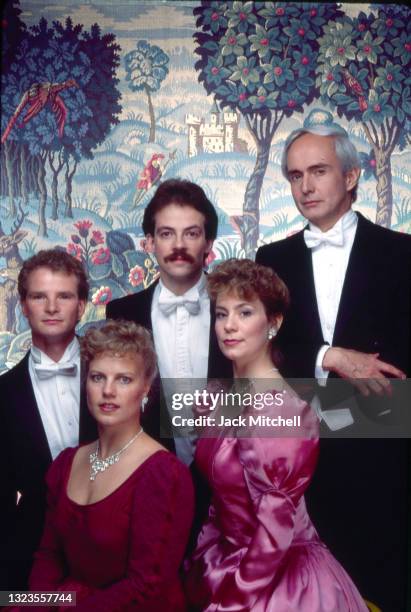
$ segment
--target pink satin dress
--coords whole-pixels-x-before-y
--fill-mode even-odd
[[[213,497],[208,520],[202,528],[195,551],[186,565],[186,593],[192,610],[210,611],[297,612],[367,612],[367,607],[347,573],[321,541],[307,513],[304,496],[315,469],[318,451],[318,423],[307,405],[296,397],[291,397],[288,412],[298,414],[313,434],[309,439],[301,437],[237,437],[234,429],[217,438],[200,438],[197,444],[196,455],[197,465],[212,487]],[[264,413],[269,414],[272,408],[265,408]]]

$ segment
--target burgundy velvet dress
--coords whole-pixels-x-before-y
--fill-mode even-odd
[[[173,454],[160,450],[151,456],[112,493],[100,501],[86,505],[78,505],[67,496],[67,483],[76,449],[70,448],[62,452],[53,463],[48,472],[49,507],[42,539],[30,577],[30,590],[75,590],[77,594],[76,612],[88,612],[95,610],[101,612],[159,612],[167,601],[167,610],[174,612],[187,610],[178,571],[187,542],[193,517],[193,488],[189,471]]]
[[[258,433],[251,430],[247,437],[237,436],[235,429],[226,431],[218,438],[200,438],[197,444],[196,463],[213,488],[213,498],[208,520],[200,533],[195,551],[186,565],[186,591],[193,610],[211,611],[296,612],[367,612],[367,607],[348,575],[320,539],[307,513],[303,494],[311,479],[316,465],[318,449],[318,425],[316,418],[305,403],[292,396],[284,410],[290,415],[300,415],[306,432],[311,432],[311,437],[255,437]],[[273,408],[265,407],[262,415],[273,415]],[[324,491],[324,504],[328,496]]]

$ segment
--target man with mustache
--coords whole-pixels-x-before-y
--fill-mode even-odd
[[[145,210],[142,227],[146,237],[147,250],[156,255],[161,278],[147,289],[136,294],[115,300],[108,304],[106,311],[107,317],[131,320],[151,330],[153,334],[161,379],[194,379],[205,380],[209,377],[231,376],[231,368],[219,350],[214,331],[214,316],[210,308],[203,268],[217,234],[218,218],[214,208],[201,187],[187,180],[169,179],[160,185]],[[143,424],[148,432],[177,454],[182,461],[190,465],[193,459],[193,443],[188,437],[172,437],[160,435],[160,425],[162,431],[169,429],[170,405],[166,411],[163,403],[160,408],[160,386],[158,378],[153,387]]]

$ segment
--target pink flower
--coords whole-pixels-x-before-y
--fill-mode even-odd
[[[79,221],[73,225],[78,229],[80,236],[84,238],[88,236],[90,227],[92,226],[92,222],[88,220],[82,220],[84,221]]]
[[[98,265],[104,264],[109,262],[111,255],[110,250],[107,248],[102,247],[92,253],[92,263]]]
[[[145,273],[144,275],[144,270],[141,266],[137,265],[130,269],[129,276],[129,283],[134,287],[136,287],[142,283],[144,279]]]
[[[103,244],[105,239],[101,231],[97,230],[93,230],[92,235],[90,242],[91,246],[96,246],[100,244]]]
[[[106,286],[101,286],[92,296],[92,303],[97,306],[100,305],[106,305],[112,298],[112,292],[110,288]]]
[[[216,258],[216,255],[212,249],[207,256],[204,263],[205,266],[209,266]]]
[[[84,260],[83,259],[83,252],[82,248],[78,245],[77,244],[69,243],[67,246],[67,253],[68,253],[80,261]]]

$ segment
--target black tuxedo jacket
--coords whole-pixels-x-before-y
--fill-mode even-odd
[[[155,282],[147,289],[135,294],[114,300],[106,306],[106,318],[130,320],[152,331],[151,308],[154,292],[158,282]],[[157,375],[150,392],[150,400],[142,419],[143,425],[146,431],[170,450],[175,451],[174,442],[171,435],[171,427],[168,414],[164,401],[161,401],[161,390],[160,377]],[[214,329],[215,317],[210,305],[210,325],[208,371],[208,378],[232,378],[232,368],[231,364],[220,351]],[[193,342],[197,341],[193,337]]]
[[[1,422],[2,432],[0,447],[0,503],[1,511],[0,576],[1,588],[14,590],[27,588],[26,583],[31,566],[33,553],[37,549],[42,532],[46,505],[46,494],[45,475],[52,459],[35,396],[29,373],[29,352],[20,363],[0,377]],[[86,406],[85,395],[82,389],[81,393],[79,442],[87,442],[97,438],[96,426]],[[16,506],[17,490],[21,495],[20,502]]]
[[[348,264],[337,316],[333,345],[371,353],[380,353],[381,358],[411,374],[410,345],[411,236],[385,229],[372,223],[358,213],[358,226]],[[320,347],[325,343],[322,333],[315,292],[311,252],[306,246],[302,231],[289,238],[262,247],[257,251],[256,262],[273,268],[288,286],[291,296],[291,306],[279,334],[279,342],[283,346],[285,355],[284,372],[289,377],[313,377],[316,356]]]
[[[353,578],[362,594],[388,612],[405,609],[407,571],[407,540],[409,503],[407,497],[410,459],[408,441],[403,439],[336,439],[321,439],[319,466],[306,496],[313,521],[323,539]],[[333,341],[333,345],[371,353],[379,352],[382,359],[399,367],[410,375],[410,346],[411,236],[397,233],[373,224],[358,213],[358,226],[348,264],[338,311]],[[278,336],[284,358],[283,373],[289,377],[313,378],[316,356],[324,342],[317,305],[311,254],[303,239],[303,231],[291,237],[259,248],[255,261],[274,269],[290,289],[291,305]]]
[[[141,421],[145,431],[171,451],[175,453],[175,447],[169,415],[163,395],[160,377],[158,374],[152,385],[150,392],[149,402],[142,416]],[[138,293],[115,300],[109,303],[106,308],[106,318],[130,320],[152,331],[151,308],[154,292],[158,282],[152,284],[149,288]],[[197,469],[194,461],[190,467],[195,491],[196,507],[193,525],[186,553],[189,554],[196,544],[197,536],[207,516],[211,496],[211,492],[207,483]],[[232,365],[223,355],[219,349],[214,329],[215,316],[210,304],[210,325],[208,371],[208,378],[232,378]],[[193,337],[193,342],[197,341]]]

